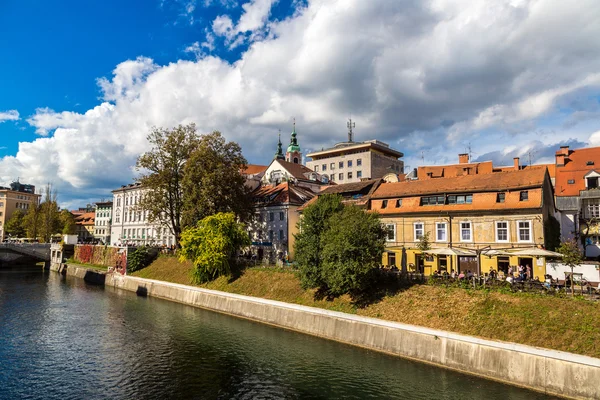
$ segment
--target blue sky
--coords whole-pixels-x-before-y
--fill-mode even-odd
[[[404,152],[407,165],[452,163],[470,145],[475,159],[491,159],[500,164],[511,162],[513,156],[532,157],[535,162],[550,162],[558,145],[600,145],[600,40],[600,3],[594,0],[582,0],[577,8],[551,1],[441,0],[430,2],[403,0],[263,0],[27,1],[3,0],[0,7],[0,185],[16,178],[38,185],[53,182],[64,205],[78,206],[110,195],[110,190],[135,179],[135,158],[148,147],[144,139],[152,125],[168,127],[195,121],[201,133],[220,129],[226,137],[240,143],[249,162],[267,164],[274,152],[279,128],[285,142],[296,117],[300,143],[305,153],[344,140],[347,117],[356,121],[356,140],[377,138]]]

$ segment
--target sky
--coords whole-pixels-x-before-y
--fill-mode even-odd
[[[526,163],[552,162],[559,145],[600,147],[600,1],[582,0],[575,3],[550,0],[367,0],[63,0],[56,2],[37,0],[0,0],[0,186],[17,179],[40,187],[51,182],[63,206],[72,208],[111,197],[111,191],[136,179],[135,159],[149,148],[146,137],[153,126],[169,128],[194,121],[200,134],[220,130],[227,139],[239,142],[249,163],[269,164],[275,152],[279,129],[286,145],[295,117],[299,143],[305,154],[345,140],[348,117],[355,121],[354,140],[378,139],[403,152],[408,170],[424,164],[457,163],[459,153],[470,152],[475,161],[493,160],[497,165],[511,165],[514,156]]]

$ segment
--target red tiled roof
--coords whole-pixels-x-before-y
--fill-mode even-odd
[[[260,173],[266,171],[267,167],[269,166],[248,164],[246,168],[241,173],[245,175],[252,175]]]
[[[82,214],[75,217],[75,223],[78,225],[94,225],[95,219],[95,213],[93,212],[86,212]]]
[[[256,206],[269,206],[283,204],[287,204],[300,205],[304,203],[315,196],[313,192],[306,188],[293,185],[287,182],[285,182],[275,186],[273,185],[262,186],[253,191],[251,195]]]
[[[579,196],[581,190],[586,190],[586,186],[584,176],[591,171],[596,171],[600,173],[600,147],[593,147],[571,150],[569,150],[569,154],[565,160],[565,166],[555,166],[556,171],[555,192],[557,197],[566,196]],[[594,165],[587,165],[588,161],[594,162]],[[575,183],[569,184],[571,180]]]
[[[309,180],[309,177],[305,175],[313,172],[312,170],[305,166],[301,164],[290,163],[290,162],[283,160],[277,160],[282,167],[283,167],[293,176],[297,179],[305,180]],[[318,181],[315,183],[319,183]]]
[[[545,178],[546,168],[534,168],[516,171],[498,172],[490,174],[461,176],[452,178],[416,180],[393,183],[382,183],[371,198],[387,198],[417,196],[432,194],[453,193],[470,193],[486,191],[494,191],[494,192],[537,187],[542,187]]]

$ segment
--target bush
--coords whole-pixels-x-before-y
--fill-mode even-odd
[[[180,254],[181,261],[190,260],[194,265],[192,280],[196,283],[204,283],[215,279],[220,276],[233,274],[237,266],[235,258],[240,249],[251,244],[249,237],[243,224],[237,222],[234,213],[218,213],[203,219],[197,223],[196,227],[186,229],[181,236],[181,242],[182,248]]]
[[[151,264],[156,257],[158,252],[145,246],[141,246],[136,248],[128,257],[127,262],[127,268],[128,272],[133,272],[141,269],[146,267]]]

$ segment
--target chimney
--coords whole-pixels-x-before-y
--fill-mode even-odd
[[[467,153],[461,153],[463,154],[459,154],[459,164],[462,164],[469,163],[469,154]]]
[[[519,162],[520,161],[519,157],[514,157],[513,162],[514,160],[514,169],[518,171],[520,169]]]
[[[563,154],[559,154],[559,152],[557,152],[556,157],[556,166],[561,166],[561,167],[565,165],[565,155]]]
[[[566,156],[569,156],[569,146],[567,145],[563,146],[560,146],[560,150],[556,153]]]

